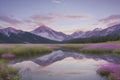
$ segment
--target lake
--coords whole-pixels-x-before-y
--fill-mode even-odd
[[[30,59],[24,60],[19,60],[11,62],[10,66],[20,69],[20,74],[22,78],[22,80],[106,80],[106,78],[104,77],[99,76],[96,72],[97,69],[102,65],[113,63],[115,64],[119,64],[120,62],[120,57],[116,56],[108,55],[86,55],[74,52],[69,51],[57,50],[49,54],[44,56],[39,56],[41,57]]]

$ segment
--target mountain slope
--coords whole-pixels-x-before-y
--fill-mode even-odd
[[[99,35],[100,36],[113,35],[120,35],[120,24],[118,24],[113,26],[112,26],[105,29],[100,32]]]
[[[12,27],[12,31],[10,28],[8,31],[8,27],[6,31],[6,27],[5,29],[1,29],[0,32],[0,43],[56,43],[57,41],[50,40],[39,36],[33,34],[29,32],[20,31],[19,33],[19,30],[15,30],[14,28],[14,31]]]
[[[11,33],[15,34],[22,33],[24,31],[13,29],[15,28],[10,27],[6,28],[0,29],[0,33],[1,33],[9,37],[11,34]]]
[[[44,25],[41,26],[30,32],[36,35],[44,37],[49,39],[58,41],[62,41],[66,39],[67,39],[68,35],[64,34],[65,33],[55,31],[52,29]]]
[[[94,32],[94,31],[93,31],[89,33],[91,36],[90,37],[86,37],[82,38],[84,37],[80,38],[77,38],[66,41],[63,42],[67,43],[65,42],[72,43],[93,43],[100,42],[113,41],[120,40],[120,24],[116,25],[115,25],[107,28],[100,31],[95,32],[95,33]],[[93,33],[94,33],[94,34],[92,36],[92,32]]]
[[[117,30],[119,34],[120,26],[120,24],[118,24],[113,26],[112,26],[105,29],[101,29],[97,28],[91,31],[87,31],[85,32],[81,31],[75,32],[69,36],[73,37],[72,38],[72,39],[77,38],[88,38],[92,37],[105,36],[116,33]],[[117,33],[116,35],[118,35]]]
[[[13,28],[9,27],[8,28],[0,29],[0,43],[84,43],[99,42],[111,41],[120,40],[120,24],[116,25],[109,27],[105,29],[97,29],[99,28],[92,30],[94,31],[81,32],[83,31],[76,32],[71,35],[67,35],[61,32],[59,32],[55,31],[48,27],[44,26],[42,26],[36,29],[31,32],[26,32],[21,30],[17,30]]]
[[[72,39],[77,38],[86,38],[90,37],[97,36],[102,29],[97,28],[91,31],[85,31],[87,32],[79,31],[75,32],[69,36],[73,37],[72,38]]]

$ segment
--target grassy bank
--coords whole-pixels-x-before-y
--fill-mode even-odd
[[[120,44],[120,40],[116,41],[109,41],[104,43],[111,43]]]
[[[63,45],[65,46],[60,46],[60,48],[59,49],[72,51],[78,51],[84,47],[85,46],[80,45],[82,46],[70,45]]]
[[[97,72],[100,76],[105,77],[109,80],[118,80],[113,77],[114,76],[109,75],[111,74],[111,72],[107,70],[105,70]]]
[[[52,50],[48,48],[38,47],[16,47],[14,48],[0,48],[0,55],[2,55],[6,53],[10,53],[14,54],[16,58],[22,58],[25,57],[23,58],[27,57],[25,58],[30,57],[39,56],[47,54],[51,52],[52,52]]]
[[[99,45],[97,46],[98,48],[96,48],[88,47],[89,48],[85,47],[90,45],[89,44],[87,45],[81,45],[77,46],[73,45],[65,45],[60,47],[59,49],[66,50],[73,51],[86,54],[95,54],[99,55],[100,54],[104,54],[111,53],[115,55],[120,55],[120,49],[114,48],[104,48],[104,46],[100,48],[99,47]],[[106,45],[105,44],[105,46],[106,46]]]
[[[0,60],[0,80],[20,80],[19,71],[16,69],[14,69],[8,66],[6,61],[2,60]]]

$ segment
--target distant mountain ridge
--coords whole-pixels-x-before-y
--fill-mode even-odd
[[[86,38],[96,36],[96,34],[100,34],[99,33],[102,29],[97,28],[91,31],[87,31],[85,32],[81,31],[75,32],[69,36],[73,37],[71,38]]]
[[[8,28],[0,29],[0,43],[53,43],[57,42],[43,37],[38,36],[29,32],[21,31],[23,30],[17,30],[13,28],[9,27]]]
[[[90,37],[86,37],[82,38],[81,37],[75,38],[64,42],[73,43],[96,43],[100,42],[113,41],[120,40],[120,24],[118,24],[113,26],[112,26],[102,30],[100,30],[96,32],[96,30],[94,33],[94,30],[90,32],[91,34],[90,33],[91,36]],[[88,33],[87,31],[86,33]],[[93,34],[93,35],[92,36],[92,34]]]
[[[73,43],[71,42],[76,42],[80,43],[89,41],[92,42],[93,40],[93,43],[96,39],[99,43],[99,40],[97,39],[102,39],[102,41],[113,40],[119,40],[120,34],[120,24],[116,24],[118,25],[111,26],[105,29],[101,29],[97,28],[91,31],[85,31],[87,32],[79,31],[72,33],[74,34],[68,35],[67,35],[61,32],[58,32],[44,25],[41,26],[32,31],[28,32],[20,30],[15,29],[11,27],[5,28],[0,29],[0,43],[60,43],[69,42]],[[113,37],[114,39],[111,38]],[[104,40],[105,39],[107,40]]]
[[[116,33],[114,32],[117,31],[119,28],[120,30],[120,24],[116,25],[109,27],[105,29],[97,28],[91,31],[85,31],[87,32],[79,31],[75,32],[70,35],[67,35],[61,32],[58,32],[44,25],[45,26],[40,26],[40,27],[32,31],[32,33],[38,35],[52,40],[61,41],[73,39],[78,38],[86,38],[95,37],[102,36],[106,36],[112,33]]]
[[[0,33],[2,33],[6,35],[6,36],[10,36],[11,33],[16,34],[24,32],[21,30],[17,30],[11,27],[7,27],[9,28],[0,29]]]
[[[58,32],[44,25],[41,26],[30,32],[39,36],[41,36],[52,40],[61,41],[65,40],[68,36],[65,34],[61,32]]]

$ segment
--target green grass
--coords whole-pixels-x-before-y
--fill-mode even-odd
[[[118,49],[117,49],[112,52],[120,54],[120,50]]]
[[[112,76],[108,76],[108,80],[117,80]]]
[[[117,80],[110,74],[111,72],[107,70],[103,70],[98,72],[97,72],[100,76],[105,77],[109,80]]]
[[[103,53],[101,54],[108,53],[113,53],[113,50],[111,49],[82,49],[78,52],[86,53],[95,54],[100,54]]]
[[[114,49],[116,50],[113,50],[114,55],[116,56],[120,56],[120,50],[118,49]]]
[[[112,43],[119,44],[120,42],[120,40],[116,41],[112,41],[104,42],[105,43]]]
[[[72,51],[85,54],[99,55],[104,54],[110,54],[111,53],[113,55],[120,55],[120,50],[118,49],[109,49],[99,48],[91,49],[87,49],[83,48],[85,47],[85,45],[81,45],[77,46],[73,45],[63,45],[65,46],[61,46],[59,49]]]
[[[97,73],[103,77],[104,76],[108,77],[110,75],[110,71],[106,70],[101,71],[97,72]]]
[[[60,49],[65,50],[74,51],[78,51],[83,48],[82,44],[81,46],[69,45],[63,45],[65,46],[61,46]]]
[[[4,60],[0,60],[0,80],[20,80],[19,71],[17,69],[13,69],[13,68],[8,66],[6,62]]]
[[[48,48],[38,47],[17,47],[13,48],[1,48],[0,51],[0,55],[1,55],[5,53],[10,53],[14,54],[17,58],[22,58],[25,57],[23,58],[27,57],[25,58],[30,57],[39,56],[47,54],[51,52],[52,52],[52,50]]]

